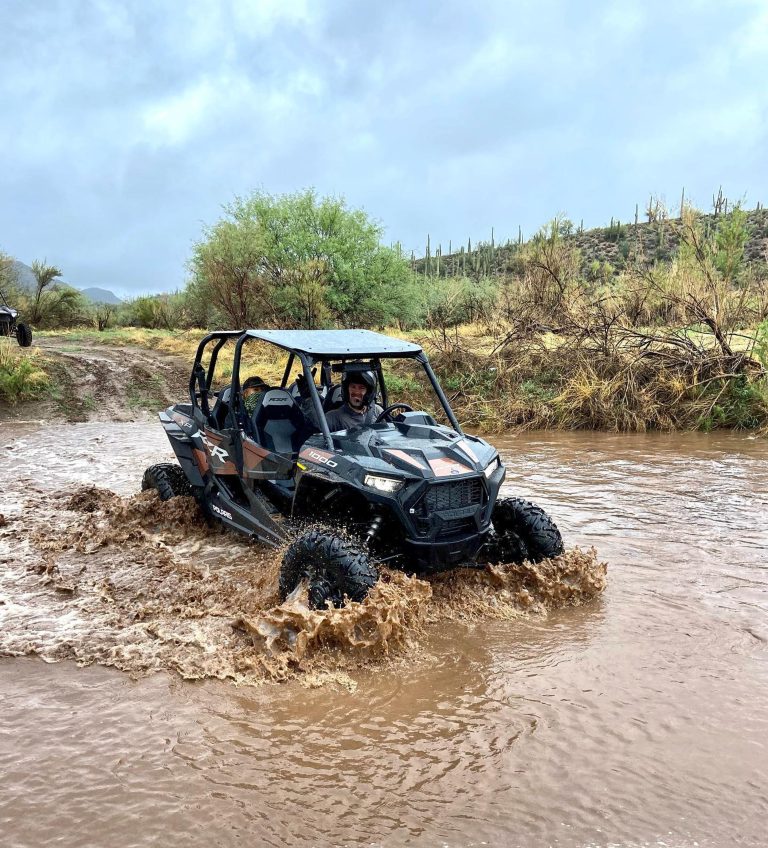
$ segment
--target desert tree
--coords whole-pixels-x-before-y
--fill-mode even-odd
[[[44,261],[33,260],[31,267],[36,283],[36,288],[31,317],[31,324],[39,323],[43,317],[43,310],[41,306],[44,291],[48,290],[50,286],[54,283],[56,279],[62,276],[61,270],[57,267],[53,265],[49,265]]]

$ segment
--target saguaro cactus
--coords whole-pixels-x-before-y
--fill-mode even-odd
[[[720,185],[717,196],[713,195],[713,205],[714,215],[716,216],[720,214],[725,210],[727,215],[727,201],[723,194],[722,187]]]

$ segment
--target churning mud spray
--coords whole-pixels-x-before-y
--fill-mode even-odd
[[[302,586],[281,605],[276,591],[282,552],[255,545],[219,527],[206,527],[191,497],[160,502],[153,491],[123,498],[105,489],[85,487],[56,496],[31,493],[22,515],[0,522],[0,542],[8,540],[0,584],[0,655],[36,655],[50,661],[72,657],[82,664],[102,663],[136,674],[169,669],[188,679],[215,677],[248,683],[297,677],[309,685],[330,680],[353,687],[350,674],[367,666],[412,661],[422,652],[426,626],[444,620],[509,619],[587,602],[603,592],[607,565],[598,561],[595,551],[574,550],[542,563],[455,570],[426,580],[382,568],[381,580],[362,603],[352,603],[343,609],[311,610]]]

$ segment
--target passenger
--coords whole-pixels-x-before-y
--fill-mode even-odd
[[[259,376],[251,376],[246,379],[242,386],[242,392],[246,411],[249,416],[252,416],[259,401],[265,392],[269,390],[268,384]]]
[[[347,372],[342,381],[342,394],[344,401],[342,406],[325,414],[330,432],[341,430],[372,425],[383,410],[381,406],[375,403],[377,382],[375,373],[371,370]]]

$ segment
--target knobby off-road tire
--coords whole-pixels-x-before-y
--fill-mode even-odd
[[[19,346],[24,347],[29,347],[32,343],[32,331],[30,327],[23,323],[18,323],[16,329],[16,335]]]
[[[162,463],[148,467],[144,473],[142,481],[142,490],[155,489],[158,493],[162,501],[166,501],[176,496],[191,496],[193,492],[192,488],[181,467],[172,463]]]
[[[288,548],[282,562],[279,579],[280,597],[284,600],[304,578],[309,581],[309,607],[315,609],[324,609],[329,600],[335,607],[343,606],[346,598],[351,601],[361,602],[378,580],[378,571],[370,561],[366,552],[332,531],[311,530],[298,537]]]
[[[494,507],[492,519],[495,535],[493,557],[494,561],[521,562],[525,560],[536,562],[562,554],[564,550],[562,538],[557,526],[543,509],[526,500],[518,498],[503,498],[498,500]]]

